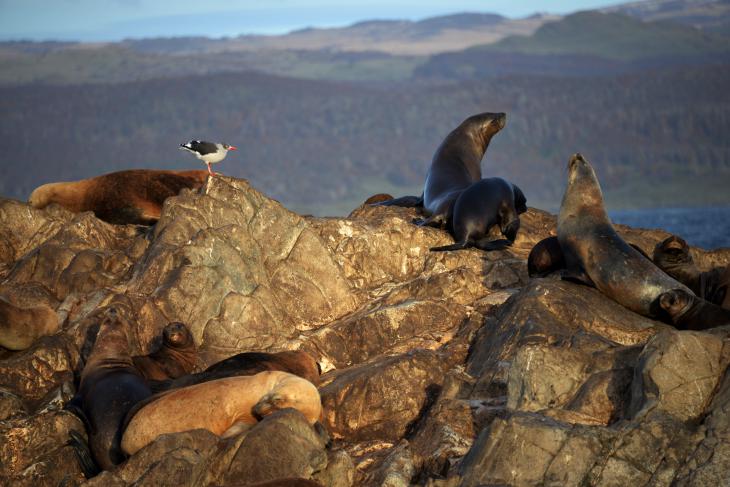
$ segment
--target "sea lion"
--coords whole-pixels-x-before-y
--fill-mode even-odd
[[[177,378],[188,374],[193,370],[197,356],[197,349],[191,333],[183,323],[173,322],[163,328],[162,343],[159,349],[149,355],[141,356],[136,356],[132,358],[134,364],[146,379],[150,381],[160,381]]]
[[[265,371],[255,375],[224,378],[169,391],[161,394],[130,412],[121,442],[122,450],[130,456],[151,442],[160,435],[197,429],[206,429],[224,438],[237,434],[248,425],[254,424],[261,418],[278,410],[292,407],[299,410],[312,425],[318,420],[322,411],[321,400],[316,387],[310,382],[300,377],[282,371]]]
[[[690,248],[686,241],[679,236],[673,235],[658,243],[654,249],[653,260],[658,267],[675,279],[689,287],[696,295],[711,303],[730,309],[730,270],[730,266],[716,267],[709,271],[703,272],[697,267],[690,253]]]
[[[430,248],[434,251],[456,250],[472,247],[476,247],[483,250],[494,250],[502,248],[513,243],[520,226],[519,214],[526,211],[526,200],[520,189],[502,178],[486,178],[473,183],[460,193],[453,206],[452,231],[456,244]],[[489,230],[495,225],[499,225],[502,234],[507,240],[495,241],[489,236]]]
[[[73,212],[93,211],[98,218],[113,224],[137,224],[148,225],[153,224],[159,219],[163,203],[168,197],[178,195],[183,188],[197,189],[203,185],[208,177],[207,172],[202,170],[180,171],[152,170],[137,169],[116,172],[77,181],[49,183],[36,188],[30,195],[29,202],[32,207],[41,209],[52,203],[56,203]]]
[[[709,302],[683,289],[675,289],[661,294],[659,298],[660,305],[673,325],[680,330],[704,330],[717,327],[730,325],[730,310]]]
[[[120,444],[123,422],[133,405],[153,395],[147,382],[135,366],[129,353],[128,325],[115,308],[111,308],[106,311],[101,324],[91,353],[82,371],[78,392],[66,408],[80,416],[86,426],[91,454],[96,464],[106,471],[126,458],[121,449]]]
[[[378,203],[386,202],[392,200],[393,200],[393,196],[389,194],[381,193],[373,195],[368,198],[364,201],[363,205],[374,205]]]
[[[544,239],[539,242],[532,248],[528,257],[528,275],[531,277],[544,277],[555,271],[565,269],[565,259],[557,237],[552,236]]]
[[[200,373],[185,375],[174,380],[160,381],[151,382],[152,391],[158,392],[192,385],[218,379],[237,376],[252,375],[268,370],[272,371],[276,370],[290,373],[306,379],[316,385],[320,383],[320,370],[319,366],[313,357],[304,350],[271,353],[261,352],[247,352],[238,354],[223,360],[212,365]]]
[[[17,306],[4,298],[0,296],[0,346],[12,350],[23,350],[29,348],[35,340],[42,336],[50,335],[59,330],[59,321],[56,312],[51,308],[45,305],[40,305],[32,307],[25,307]]]
[[[544,239],[537,243],[532,249],[528,257],[528,275],[531,277],[544,277],[556,271],[565,269],[566,267],[564,255],[558,239],[555,235]],[[651,259],[638,245],[631,243],[630,245],[645,258],[651,262]]]
[[[638,314],[652,318],[659,318],[665,315],[659,304],[659,296],[665,292],[680,289],[692,294],[688,288],[663,272],[622,239],[615,231],[606,212],[599,183],[591,164],[579,154],[574,154],[569,161],[568,182],[558,216],[557,237],[564,256],[567,269],[566,276],[593,285],[605,295]]]

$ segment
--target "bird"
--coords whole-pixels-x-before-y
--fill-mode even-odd
[[[196,140],[192,140],[186,143],[182,144],[181,143],[179,148],[190,152],[207,165],[209,174],[213,176],[218,173],[213,172],[211,168],[211,164],[220,162],[226,157],[229,150],[237,150],[237,148],[231,145],[223,143],[218,143]]]

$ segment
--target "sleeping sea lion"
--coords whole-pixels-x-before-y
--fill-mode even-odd
[[[247,352],[238,354],[223,360],[212,365],[200,373],[185,375],[174,380],[160,381],[152,381],[151,386],[154,392],[158,392],[187,386],[218,379],[237,376],[252,375],[269,370],[276,370],[290,373],[306,379],[316,385],[320,383],[320,370],[319,366],[313,357],[304,350],[271,353],[261,352]]]
[[[570,158],[568,182],[562,201],[558,218],[557,235],[564,256],[567,269],[566,277],[593,285],[605,295],[638,314],[652,318],[659,318],[665,315],[659,303],[659,296],[668,291],[682,290],[692,294],[689,288],[667,275],[628,244],[616,233],[607,215],[599,182],[590,163],[578,153]]]
[[[696,295],[711,303],[730,309],[730,270],[730,266],[717,267],[709,271],[703,272],[697,267],[691,255],[689,246],[685,240],[678,236],[673,235],[658,243],[654,249],[653,260],[658,267],[675,279],[689,287]]]
[[[197,355],[197,349],[191,333],[183,323],[171,322],[163,330],[162,343],[159,349],[149,355],[141,356],[136,356],[132,358],[134,364],[148,381],[163,381],[169,379],[175,379],[190,373],[194,368]]]
[[[169,197],[178,195],[183,188],[196,189],[202,187],[208,176],[206,171],[199,170],[183,171],[149,170],[137,169],[116,172],[78,181],[49,183],[36,188],[30,195],[29,202],[32,207],[42,209],[52,203],[56,203],[73,212],[93,211],[98,218],[113,224],[137,224],[148,225],[153,224],[159,219],[163,203]]]
[[[662,293],[659,299],[660,305],[673,325],[680,330],[705,330],[717,327],[730,325],[730,310],[721,307],[682,289],[677,289]]]
[[[282,371],[266,371],[250,376],[233,377],[215,380],[165,392],[140,405],[129,413],[121,443],[124,452],[131,455],[151,442],[160,435],[197,429],[205,429],[225,438],[239,433],[248,425],[256,423],[259,419],[280,409],[293,408],[299,410],[312,425],[319,419],[322,409],[319,393],[312,383],[300,377]]]

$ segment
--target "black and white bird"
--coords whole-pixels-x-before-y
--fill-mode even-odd
[[[237,148],[228,144],[207,142],[207,141],[192,140],[184,144],[180,144],[180,149],[189,151],[205,163],[211,176],[217,174],[211,170],[211,164],[220,162],[226,157],[229,150],[237,150]]]

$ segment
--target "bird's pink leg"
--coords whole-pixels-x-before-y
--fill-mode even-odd
[[[206,163],[208,168],[208,171],[212,178],[216,174],[212,171],[211,167],[211,165],[210,163]]]

